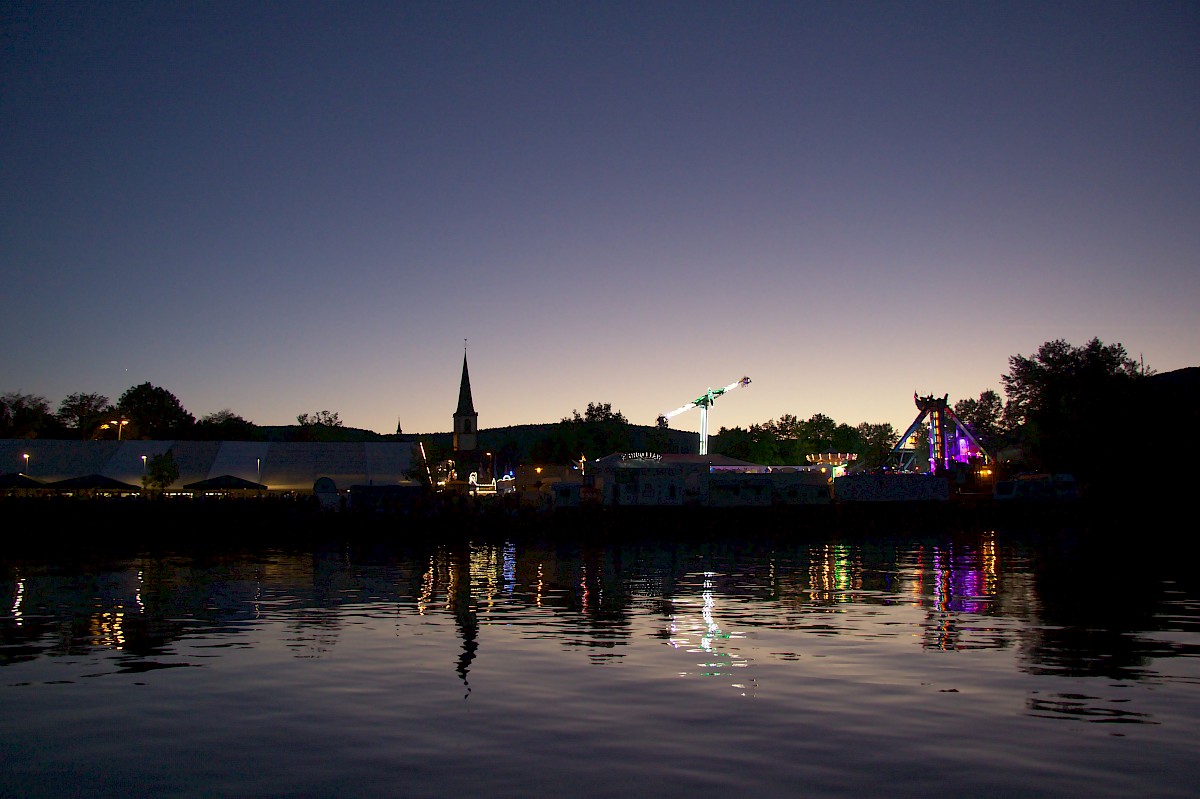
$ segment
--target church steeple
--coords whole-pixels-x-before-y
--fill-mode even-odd
[[[470,453],[477,449],[478,416],[473,405],[465,346],[458,404],[453,417],[454,421],[453,448],[456,453]]]
[[[464,350],[464,355],[457,410],[455,412],[455,416],[476,414],[473,404],[469,376],[466,353]]]

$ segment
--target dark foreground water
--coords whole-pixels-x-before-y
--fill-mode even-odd
[[[1200,607],[1193,566],[1133,536],[1123,550],[1052,535],[1017,540],[989,532],[921,537],[836,537],[765,543],[718,537],[684,543],[601,544],[506,542],[461,546],[329,545],[310,549],[143,556],[62,566],[36,559],[0,562],[0,796],[539,796],[1196,796],[1200,778]]]

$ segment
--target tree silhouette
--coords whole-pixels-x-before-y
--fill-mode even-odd
[[[1019,436],[1029,458],[1041,468],[1057,471],[1073,471],[1085,477],[1098,471],[1102,466],[1106,448],[1111,446],[1113,428],[1128,403],[1133,385],[1145,376],[1137,361],[1129,358],[1122,344],[1105,345],[1096,337],[1081,348],[1061,340],[1046,342],[1031,356],[1010,356],[1010,372],[1000,377],[1008,399],[1007,416],[1019,429]]]
[[[195,427],[196,439],[205,440],[251,441],[262,439],[261,430],[255,425],[227,408],[202,417]]]
[[[179,479],[179,470],[170,449],[165,452],[154,456],[149,459],[143,479],[143,486],[147,488],[155,487],[162,491]]]
[[[978,399],[965,398],[956,402],[953,408],[955,415],[987,446],[993,445],[1003,432],[1004,416],[1004,405],[999,393],[989,389],[980,393]]]
[[[81,438],[89,438],[97,427],[116,412],[107,396],[97,393],[76,392],[69,395],[60,403],[57,415],[60,421],[65,427],[78,431]]]
[[[7,438],[35,438],[42,432],[55,426],[56,419],[50,412],[48,400],[44,396],[14,392],[8,392],[0,396],[0,436]]]
[[[171,392],[147,382],[127,389],[118,400],[117,410],[136,427],[136,433],[142,437],[154,439],[188,437],[196,419],[185,410],[179,400]]]
[[[343,423],[340,418],[338,413],[325,410],[321,410],[311,414],[307,413],[302,413],[297,416],[297,422],[302,426],[311,426],[342,427]]]

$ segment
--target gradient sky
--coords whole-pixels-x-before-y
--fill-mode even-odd
[[[553,421],[594,401],[609,402],[637,424],[747,374],[754,384],[716,403],[711,429],[823,412],[840,422],[912,422],[914,391],[964,398],[998,386],[1011,354],[1030,354],[1045,340],[1121,342],[1159,372],[1200,364],[1200,5],[1193,3],[556,2],[3,3],[0,86],[0,389],[43,394],[56,404],[73,390],[118,395],[144,380],[171,390],[196,417],[227,407],[258,424],[293,424],[298,413],[332,409],[349,425],[390,433],[448,431],[456,404],[464,337],[481,427]],[[672,420],[678,429],[699,429],[697,412]]]

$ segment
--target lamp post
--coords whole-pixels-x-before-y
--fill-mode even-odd
[[[25,463],[25,474],[29,477],[29,462],[30,456],[28,453],[24,453],[23,456]]]
[[[121,441],[122,435],[123,427],[130,422],[126,419],[122,419],[120,420],[111,420],[110,424],[116,425],[118,429],[118,441]]]
[[[143,473],[142,477],[145,482],[147,463],[147,455],[143,454],[141,458],[143,466]]]
[[[261,458],[256,458],[257,472],[257,482],[261,485]]]

